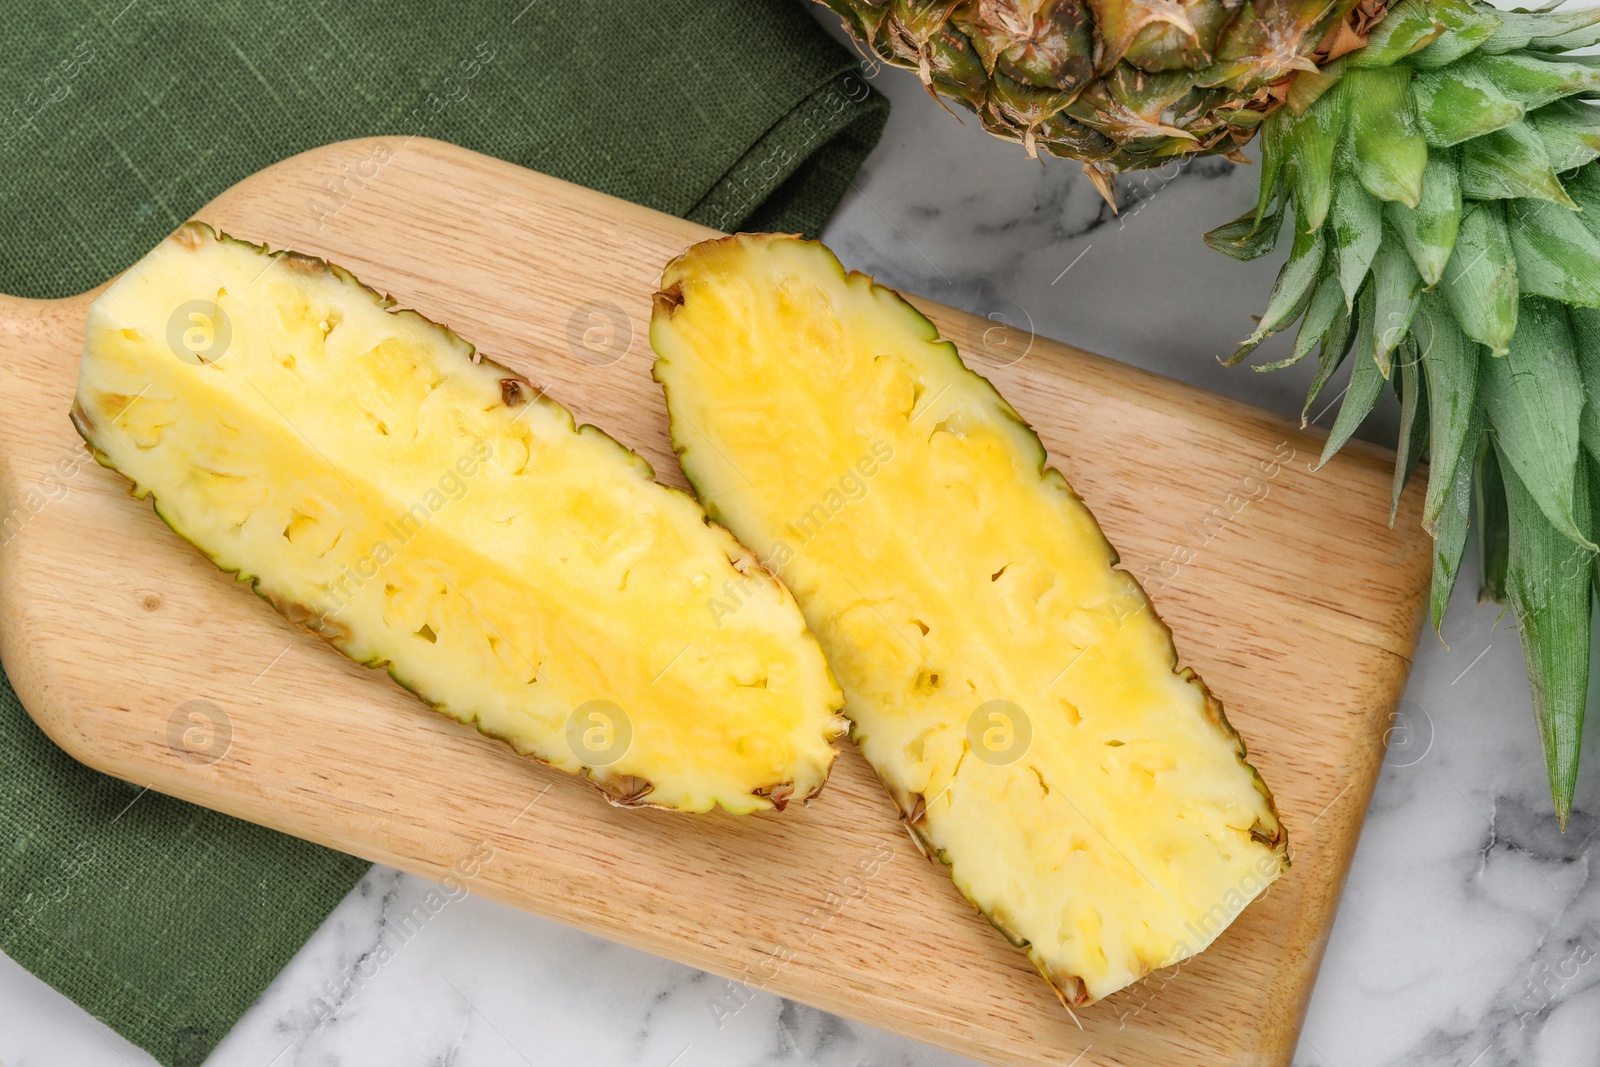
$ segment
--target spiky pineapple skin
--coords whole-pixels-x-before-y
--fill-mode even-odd
[[[1178,666],[1170,633],[1025,422],[899,294],[845,271],[824,246],[787,237],[744,235],[698,245],[666,269],[650,332],[680,460],[709,511],[752,544],[793,589],[845,689],[853,736],[925,852],[949,865],[955,886],[1030,959],[1068,1005],[1086,1004],[1203,949],[1287,866],[1286,836],[1270,795],[1216,701],[1192,671]]]
[[[1311,70],[1354,45],[1382,12],[1382,0],[1338,0],[1333,4],[1301,0],[938,0],[820,0],[838,14],[862,48],[880,60],[916,71],[929,90],[973,110],[989,132],[1051,154],[1079,160],[1104,189],[1114,173],[1158,165],[1169,159],[1208,154],[1238,155],[1266,115],[1282,103],[1295,73]]]
[[[383,669],[432,707],[511,744],[520,754],[587,777],[617,804],[694,810],[767,810],[818,792],[834,757],[840,694],[789,593],[687,495],[654,482],[647,463],[592,426],[576,427],[569,412],[521,376],[477,355],[470,344],[319,259],[248,245],[190,222],[124,275],[91,308],[73,413],[74,423],[101,463],[124,474],[169,526],[280,611],[360,663]],[[719,617],[712,602],[726,583],[736,583],[744,598],[738,612]],[[185,349],[195,306],[200,340],[204,353]]]

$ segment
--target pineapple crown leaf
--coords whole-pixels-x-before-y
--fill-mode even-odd
[[[1600,8],[1576,12],[1496,12],[1482,4],[1401,0],[1365,49],[1327,71],[1308,105],[1275,110],[1262,124],[1262,204],[1296,217],[1294,246],[1242,355],[1258,352],[1271,335],[1300,323],[1290,356],[1258,364],[1269,370],[1298,362],[1320,345],[1319,368],[1305,411],[1353,349],[1351,376],[1320,463],[1338,453],[1377,404],[1386,379],[1399,396],[1400,416],[1390,517],[1400,514],[1401,495],[1424,452],[1432,456],[1420,522],[1435,539],[1430,615],[1437,630],[1458,574],[1469,527],[1476,523],[1480,542],[1483,598],[1508,601],[1521,632],[1554,805],[1563,825],[1571,808],[1588,673],[1589,612],[1600,583],[1596,538],[1600,520],[1600,392],[1600,168],[1600,61],[1561,53],[1600,40]],[[1259,256],[1268,242],[1242,219],[1214,233],[1212,247]]]

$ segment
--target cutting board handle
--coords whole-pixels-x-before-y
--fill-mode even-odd
[[[7,381],[0,393],[0,525],[0,556],[6,555],[16,540],[4,518],[24,503],[29,488],[20,472],[24,441],[36,435],[41,412],[54,412],[65,421],[76,382],[75,364],[81,347],[88,307],[106,286],[101,286],[89,292],[63,299],[39,300],[0,294],[0,355]]]
[[[5,519],[18,507],[24,506],[29,486],[22,484],[19,460],[24,439],[35,432],[41,411],[54,411],[65,421],[77,375],[70,368],[81,346],[88,306],[104,287],[63,300],[35,300],[0,294],[0,357],[8,380],[0,393],[0,515],[0,556],[6,555],[17,539]],[[63,345],[64,338],[71,338],[70,344]]]
[[[24,432],[30,420],[19,417],[24,411],[37,415],[44,394],[53,398],[63,393],[63,384],[69,396],[76,374],[62,375],[62,360],[75,361],[82,337],[88,306],[106,286],[101,286],[90,292],[64,299],[40,300],[0,294],[0,356],[3,360],[8,383],[0,393],[0,468],[5,464],[4,455],[16,434]],[[75,342],[71,348],[62,348],[63,335],[71,335]],[[66,411],[58,403],[57,410]]]

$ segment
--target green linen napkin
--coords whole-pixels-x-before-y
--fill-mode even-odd
[[[513,0],[507,5],[356,0],[41,0],[8,5],[0,54],[0,291],[33,298],[71,295],[111,278],[224,188],[281,158],[335,140],[378,133],[439,138],[721,228],[817,232],[881,131],[888,105],[858,78],[852,57],[826,37],[795,0]],[[0,703],[0,949],[165,1063],[185,1066],[203,1059],[367,867],[364,862],[98,775],[65,756],[33,725],[6,683]]]

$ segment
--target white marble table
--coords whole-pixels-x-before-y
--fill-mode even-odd
[[[1296,1067],[1562,1067],[1600,1062],[1600,881],[1591,881],[1587,844],[1599,823],[1600,729],[1591,730],[1578,804],[1566,836],[1554,828],[1515,633],[1476,600],[1475,559],[1468,556],[1442,644],[1430,635],[1421,642],[1400,725],[1406,732],[1380,779],[1295,1059]],[[965,1060],[763,994],[720,1026],[711,1002],[725,995],[723,981],[472,897],[451,905],[407,937],[396,924],[426,894],[430,884],[380,867],[369,874],[221,1045],[209,1062],[226,1067],[381,1064],[747,1067],[945,1067]],[[848,264],[901,287],[1287,414],[1298,413],[1309,373],[1259,374],[1217,365],[1263,305],[1278,259],[1240,265],[1205,248],[1200,232],[1237,215],[1255,198],[1252,170],[1206,161],[1149,182],[1133,209],[1114,219],[1072,163],[1030,163],[1019,149],[952,120],[909,77],[890,70],[874,80],[895,102],[888,131],[824,236]],[[103,1067],[154,1061],[0,955],[0,1067],[55,1064]],[[1366,432],[1391,440],[1396,420],[1392,405]],[[388,943],[394,958],[375,968],[378,942]]]

